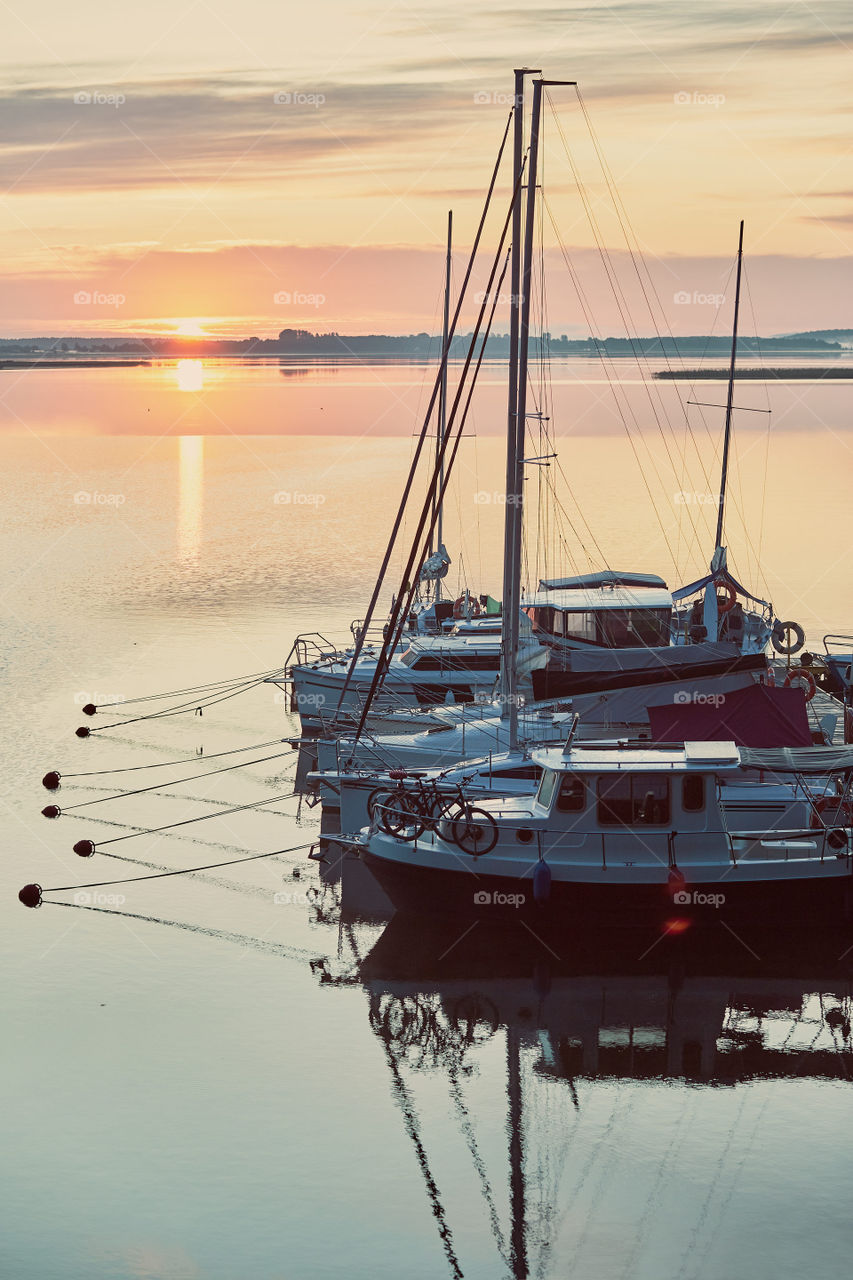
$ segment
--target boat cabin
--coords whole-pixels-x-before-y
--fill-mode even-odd
[[[720,774],[737,774],[741,767],[739,750],[733,742],[704,742],[658,745],[617,743],[571,746],[567,749],[551,748],[533,752],[533,761],[543,769],[532,812],[539,819],[547,819],[549,830],[605,832],[628,828],[662,832],[702,831],[719,826],[717,781]]]
[[[673,604],[672,597],[663,580],[652,575],[621,575],[606,573],[540,582],[539,590],[524,600],[523,609],[530,619],[534,632],[542,642],[558,648],[598,647],[610,648],[664,647],[669,645]]]

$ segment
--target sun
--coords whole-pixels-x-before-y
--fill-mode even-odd
[[[195,317],[193,318],[179,318],[172,322],[176,325],[175,332],[176,336],[199,337],[208,336],[203,326],[203,318]]]

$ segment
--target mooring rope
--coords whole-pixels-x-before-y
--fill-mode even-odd
[[[160,872],[139,876],[100,882],[45,888],[35,884],[25,886],[19,893],[19,899],[25,906],[34,907],[42,905],[44,893],[60,892],[113,886],[195,873],[267,858],[281,856],[311,848],[315,841],[292,847],[201,866]]]
[[[184,783],[244,768],[260,763],[282,758],[290,752],[280,752],[271,755],[240,763],[235,763],[212,770],[163,783],[163,782],[144,787],[100,797],[61,808],[55,805],[46,806],[42,811],[43,816],[53,819],[83,807],[88,807],[116,799],[126,798],[153,791],[157,791],[165,787],[174,787]]]

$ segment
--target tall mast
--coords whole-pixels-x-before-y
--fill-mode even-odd
[[[439,469],[439,483],[436,493],[440,494],[443,486],[444,470],[442,446],[446,432],[447,400],[448,342],[450,310],[452,228],[452,211],[448,211],[446,260],[442,341],[442,351],[444,358],[441,373],[439,408],[439,424],[436,437],[436,452]],[[443,545],[443,504],[439,501],[438,506],[435,540],[435,546],[438,550]],[[435,593],[438,600],[441,595],[440,579],[436,579]]]
[[[738,253],[732,341],[726,410],[724,442],[721,473],[721,479],[716,536],[716,550],[722,546],[725,501],[733,405],[733,396],[737,348],[738,323],[742,268],[744,220],[740,221]]]
[[[521,242],[522,226],[521,193],[520,188],[513,209],[512,236],[510,340],[508,390],[507,445],[505,496],[504,562],[502,606],[501,690],[501,717],[509,720],[509,749],[517,748],[516,665],[518,632],[519,578],[515,548],[519,540],[520,518],[518,485],[519,467],[518,395],[519,383],[519,338],[521,327]],[[539,72],[524,68],[515,70],[515,96],[513,179],[516,183],[523,167],[524,135],[524,76]],[[520,432],[523,450],[524,431]]]
[[[527,178],[527,192],[524,227],[524,252],[521,272],[517,378],[517,401],[514,426],[514,445],[513,450],[514,472],[507,493],[507,523],[510,530],[509,591],[505,592],[503,629],[509,656],[506,677],[508,696],[506,706],[509,723],[509,749],[514,751],[518,747],[517,664],[521,576],[521,547],[523,524],[523,479],[529,345],[531,285],[541,101],[543,80],[535,80],[533,86],[533,96]]]

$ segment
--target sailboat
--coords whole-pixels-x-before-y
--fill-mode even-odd
[[[731,350],[725,409],[725,420],[714,552],[707,575],[673,592],[673,643],[680,645],[720,640],[734,644],[742,653],[764,653],[771,642],[777,652],[786,656],[799,653],[805,641],[804,631],[798,623],[776,619],[772,604],[753,595],[734,578],[728,567],[724,533],[731,439],[733,423],[739,317],[742,279],[744,223],[741,219],[739,231]]]
[[[450,314],[452,243],[452,212],[448,212],[441,362],[421,437],[366,620],[352,624],[353,645],[341,651],[317,634],[298,636],[284,665],[285,682],[291,689],[291,710],[299,713],[302,727],[312,732],[335,730],[360,721],[368,694],[373,711],[384,712],[413,707],[471,703],[492,690],[499,671],[501,652],[500,605],[488,595],[476,595],[465,588],[455,600],[445,598],[442,585],[452,562],[443,541],[443,514],[449,435],[447,379],[450,345],[473,263],[473,253],[452,321]],[[429,502],[431,513],[429,540],[405,609],[398,619],[406,583],[392,600],[391,619],[374,635],[370,625],[378,592],[402,518],[420,450],[436,397],[438,402],[435,452]],[[530,662],[545,656],[538,641],[531,637],[526,647]],[[472,379],[472,389],[479,369],[479,360]],[[281,676],[271,682],[281,684]]]
[[[649,743],[622,738],[603,742],[576,742],[577,715],[563,745],[533,749],[529,756],[543,771],[535,797],[484,800],[476,806],[460,804],[454,821],[428,816],[383,825],[380,811],[362,840],[361,856],[397,908],[474,916],[494,906],[494,894],[512,916],[575,922],[588,913],[662,916],[675,903],[716,903],[722,892],[739,913],[767,912],[812,919],[834,909],[850,912],[853,865],[853,748],[785,747],[756,752],[728,740]],[[519,634],[521,528],[531,260],[541,97],[546,80],[534,80],[517,367],[515,429],[508,429],[507,501],[501,706],[506,726],[506,751],[520,751],[518,673],[513,657]],[[785,797],[784,811],[768,824],[764,793],[739,807],[738,826],[729,825],[729,799],[737,800],[737,789],[765,771]],[[732,370],[723,480],[724,491],[731,423]],[[711,585],[708,612],[716,611],[716,585]],[[407,807],[395,801],[397,819]]]

